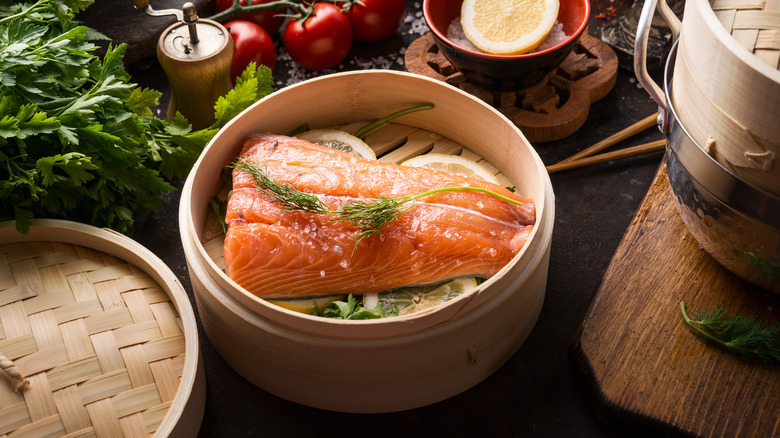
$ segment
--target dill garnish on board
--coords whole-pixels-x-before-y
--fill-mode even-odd
[[[417,194],[392,198],[381,197],[373,199],[349,202],[342,205],[337,209],[331,209],[316,195],[298,190],[294,185],[288,182],[278,182],[269,175],[261,165],[247,162],[239,158],[234,163],[232,167],[241,169],[252,177],[260,190],[271,200],[280,204],[284,210],[318,214],[334,215],[333,220],[350,223],[358,229],[356,244],[365,238],[369,237],[382,231],[387,225],[395,220],[413,205],[416,200],[438,193],[450,191],[470,191],[484,193],[506,202],[517,205],[523,205],[523,203],[482,187],[456,186],[441,187]]]
[[[726,348],[743,360],[749,362],[761,362],[765,364],[780,364],[780,326],[775,324],[767,326],[762,325],[753,318],[739,315],[731,315],[721,306],[716,306],[714,309],[694,312],[689,316],[684,302],[680,302],[680,310],[685,321],[693,332],[704,341],[716,344]]]

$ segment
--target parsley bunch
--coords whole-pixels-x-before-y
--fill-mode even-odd
[[[272,92],[271,71],[251,65],[237,81],[235,88],[215,104],[216,124],[195,132],[179,112],[170,123],[154,116],[161,92],[150,89],[143,89],[132,83],[123,63],[125,46],[109,46],[102,59],[93,53],[98,47],[90,41],[100,34],[76,22],[75,14],[91,5],[93,0],[40,0],[34,3],[18,3],[0,0],[0,220],[15,220],[18,231],[27,232],[32,218],[41,217],[69,219],[132,234],[135,215],[153,211],[164,205],[158,194],[176,189],[169,182],[187,175],[203,148],[223,124],[260,98]]]
[[[386,313],[378,303],[374,308],[368,308],[364,307],[362,302],[356,298],[351,294],[349,294],[346,301],[335,301],[329,304],[324,310],[322,316],[329,318],[351,320],[356,320],[377,319],[387,317],[398,316],[397,308]],[[315,301],[313,307],[313,315],[320,316],[319,310]]]

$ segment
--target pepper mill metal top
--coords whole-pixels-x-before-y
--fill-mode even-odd
[[[224,48],[228,36],[224,30],[212,24],[201,21],[193,24],[182,24],[169,30],[163,37],[163,48],[167,54],[178,59],[189,60],[194,60],[206,58],[218,52]]]
[[[179,24],[169,27],[162,36],[162,47],[166,54],[172,57],[184,60],[194,60],[206,58],[224,49],[226,43],[229,37],[224,27],[210,20],[199,20],[195,6],[190,2],[184,3],[181,10],[174,9],[154,10],[150,4],[149,0],[134,0],[134,6],[151,16],[168,16],[173,15],[177,17]]]

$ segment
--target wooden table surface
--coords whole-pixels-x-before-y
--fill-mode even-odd
[[[480,384],[456,396],[430,406],[403,412],[371,415],[344,414],[314,409],[283,400],[249,384],[221,359],[201,329],[200,339],[207,377],[206,411],[199,435],[204,437],[269,436],[395,436],[399,433],[435,436],[567,436],[590,437],[665,436],[681,432],[668,421],[649,421],[645,416],[613,410],[609,400],[593,390],[593,375],[582,372],[581,357],[574,353],[584,322],[599,291],[627,230],[643,218],[637,216],[662,162],[663,153],[654,153],[557,173],[551,176],[556,198],[556,215],[546,297],[540,318],[527,341],[507,363]],[[620,68],[613,89],[592,105],[583,125],[568,137],[553,141],[532,143],[546,165],[553,164],[656,112],[657,108],[630,71]],[[273,75],[276,90],[308,78],[337,71],[376,68],[405,70],[404,55],[410,44],[428,32],[421,11],[422,0],[406,0],[405,16],[399,31],[386,41],[372,44],[356,44],[345,62],[332,71],[312,72],[299,68],[288,57],[276,35],[279,59]],[[191,298],[192,292],[177,227],[178,191],[165,195],[166,207],[139,221],[135,238],[159,256],[178,276]],[[154,57],[141,57],[129,67],[139,84],[167,92],[168,84]],[[589,34],[597,39],[606,21],[630,7],[628,3],[593,1]],[[657,129],[651,128],[615,147],[630,146],[664,138]],[[123,24],[112,24],[116,42],[122,42]],[[109,0],[100,0],[92,7],[106,7]],[[681,385],[687,384],[683,372],[676,381]],[[640,267],[650,274],[653,265]],[[719,436],[717,428],[706,431]],[[685,341],[699,350],[695,341]],[[689,410],[692,416],[702,412]]]

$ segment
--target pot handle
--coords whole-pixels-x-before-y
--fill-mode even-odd
[[[681,26],[681,22],[676,15],[669,6],[665,0],[660,0],[660,3],[657,4],[658,11],[669,27],[672,33],[672,41],[676,41],[679,36]]]
[[[670,120],[669,111],[663,90],[657,85],[648,72],[646,66],[648,37],[654,14],[657,6],[662,17],[667,23],[672,33],[673,41],[677,40],[680,30],[681,22],[664,0],[645,0],[637,27],[634,49],[634,70],[638,80],[647,91],[656,103],[660,106],[658,123],[662,132],[667,133]]]

